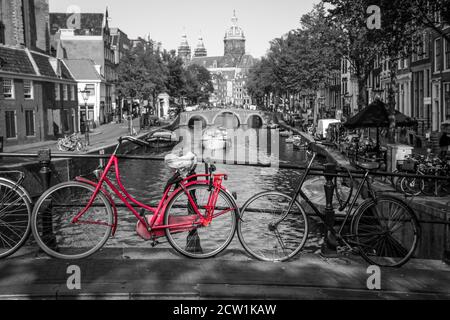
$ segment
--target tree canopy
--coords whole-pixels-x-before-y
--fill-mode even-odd
[[[207,102],[210,95],[214,90],[211,79],[211,75],[208,70],[201,66],[192,65],[186,68],[184,67],[183,62],[177,55],[175,50],[167,51],[154,50],[152,43],[145,45],[140,44],[127,52],[118,67],[118,79],[116,83],[117,89],[121,96],[124,97],[142,100],[150,100],[155,99],[158,94],[165,92],[173,99],[186,98],[192,103]]]

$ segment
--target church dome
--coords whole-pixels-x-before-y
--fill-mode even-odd
[[[188,42],[186,34],[183,34],[181,42],[179,47],[178,48],[178,55],[184,60],[189,60],[191,57],[191,49]]]
[[[232,25],[230,26],[226,32],[225,36],[225,40],[245,40],[245,38],[243,30],[238,25],[238,19],[236,16],[235,11],[231,20],[232,21]]]
[[[207,55],[207,51],[204,44],[203,39],[202,37],[199,37],[196,49],[195,48],[194,56],[197,57],[206,57]]]
[[[189,49],[190,52],[190,47],[187,39],[187,35],[185,34],[183,34],[181,42],[179,48],[181,50],[185,50]]]

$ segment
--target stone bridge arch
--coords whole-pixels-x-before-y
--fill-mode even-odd
[[[250,113],[245,116],[245,120],[244,120],[243,124],[248,125],[249,121],[252,117],[258,117],[261,121],[262,126],[263,126],[267,123],[266,122],[262,114],[257,112],[253,112],[251,113]]]
[[[206,122],[208,126],[213,126],[218,117],[219,117],[226,113],[232,114],[239,122],[239,126],[247,125],[250,118],[255,116],[260,118],[265,126],[267,123],[263,113],[258,111],[253,111],[241,109],[216,109],[214,110],[202,110],[190,112],[185,112],[180,115],[180,126],[188,126],[193,118],[200,118]]]
[[[241,115],[240,115],[234,110],[222,110],[214,115],[212,119],[211,125],[214,125],[219,117],[223,116],[225,114],[232,114],[238,121],[238,127],[242,126],[244,124],[242,121]]]

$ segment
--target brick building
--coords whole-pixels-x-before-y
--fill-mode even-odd
[[[43,141],[76,131],[78,118],[76,111],[78,103],[76,93],[76,83],[62,61],[49,55],[49,27],[48,0],[0,0],[0,7],[0,79],[0,137],[3,137],[5,149],[12,146]]]

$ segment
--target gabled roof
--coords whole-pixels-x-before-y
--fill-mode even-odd
[[[61,62],[61,76],[63,79],[70,80],[75,80],[74,77],[72,77],[71,73],[67,68],[65,64]]]
[[[26,76],[33,76],[37,77],[39,76],[46,79],[51,79],[58,80],[58,79],[75,81],[74,80],[70,73],[60,60],[56,58],[30,50],[20,46],[12,47],[14,46],[0,45],[0,72],[6,72]],[[61,75],[53,68],[57,68],[61,70]]]
[[[94,62],[92,60],[84,59],[75,59],[71,60],[69,59],[65,59],[64,62],[69,69],[75,80],[89,80],[102,81],[104,80],[102,76],[98,74],[97,70],[96,70]]]
[[[42,55],[34,52],[30,52],[38,68],[40,73],[42,76],[53,77],[57,77],[57,76],[53,68],[50,63],[49,58],[48,56]]]
[[[24,49],[20,48],[15,48],[3,46],[0,46],[0,71],[11,72],[20,74],[24,74],[37,75],[30,60],[27,54]]]

